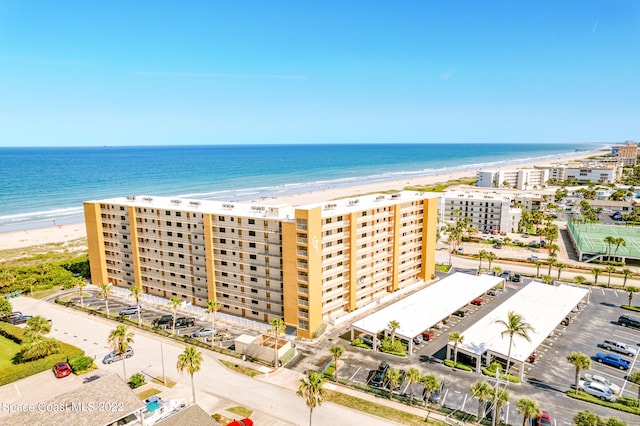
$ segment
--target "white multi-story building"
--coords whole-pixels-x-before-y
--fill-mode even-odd
[[[522,190],[539,189],[544,187],[549,177],[547,170],[539,169],[515,169],[511,170],[501,170],[479,171],[476,174],[476,187],[506,188],[513,188]]]
[[[545,194],[539,191],[523,192],[515,190],[503,189],[497,189],[489,190],[480,188],[476,190],[472,187],[461,188],[449,189],[443,193],[439,203],[440,219],[442,223],[453,224],[461,218],[471,218],[471,226],[481,232],[518,232],[518,227],[523,211],[529,211],[544,210],[546,202]]]

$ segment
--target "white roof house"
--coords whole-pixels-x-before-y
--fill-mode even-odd
[[[503,278],[490,275],[471,275],[458,272],[436,282],[428,287],[398,301],[353,323],[351,328],[375,336],[379,333],[387,331],[387,324],[394,319],[401,325],[395,332],[396,336],[403,338],[409,341],[411,351],[413,338],[446,318],[454,312],[480,296],[490,289],[504,282]]]
[[[490,364],[491,358],[496,357],[506,360],[509,352],[509,335],[502,336],[505,326],[497,321],[507,321],[509,312],[514,312],[522,316],[524,321],[530,324],[534,330],[529,333],[530,341],[520,337],[514,336],[511,352],[511,361],[520,367],[521,378],[523,373],[523,366],[531,354],[535,351],[560,323],[579,303],[587,298],[589,291],[585,289],[566,285],[553,286],[533,281],[461,333],[464,338],[464,342],[458,345],[458,352],[467,354],[479,360],[486,354],[486,364]],[[476,362],[478,371],[481,367],[481,362]],[[453,349],[453,344],[449,343],[449,351]]]

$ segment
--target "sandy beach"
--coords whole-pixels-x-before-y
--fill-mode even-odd
[[[463,178],[475,177],[476,170],[440,174],[399,180],[379,182],[355,186],[330,188],[314,191],[249,201],[245,201],[265,205],[286,204],[301,205],[352,196],[356,196],[380,191],[399,190],[409,186],[430,185]],[[86,238],[86,231],[84,222],[60,225],[53,224],[49,227],[0,233],[0,250],[16,249],[54,243],[62,243]],[[536,162],[536,165],[555,163],[565,163],[572,160],[583,159],[602,152],[599,151],[576,152],[575,156],[566,157],[561,160],[548,160]],[[534,164],[516,164],[509,166],[500,167],[500,170],[514,169],[533,166]]]

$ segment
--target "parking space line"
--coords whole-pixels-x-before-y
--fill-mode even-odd
[[[360,370],[363,367],[359,366],[353,375],[351,376],[350,381],[353,381],[354,379],[354,378]]]

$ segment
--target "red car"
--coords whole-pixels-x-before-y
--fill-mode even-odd
[[[56,378],[62,378],[70,375],[71,374],[71,370],[70,365],[66,362],[62,362],[55,364],[52,369]]]
[[[227,425],[228,426],[253,426],[253,421],[249,418],[245,418],[241,420],[235,420]]]
[[[471,301],[471,304],[474,305],[479,306],[485,304],[485,300],[483,299],[479,299],[479,298]]]
[[[425,341],[429,341],[435,338],[435,332],[425,331],[423,333],[422,331],[422,336]]]
[[[535,418],[534,425],[537,426],[552,426],[553,422],[551,417],[549,413],[545,411],[542,411],[541,415],[536,420]]]

